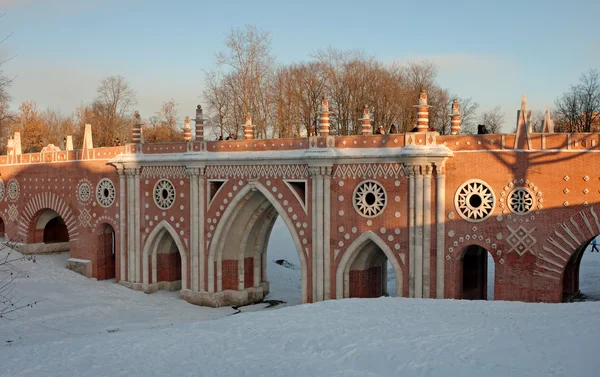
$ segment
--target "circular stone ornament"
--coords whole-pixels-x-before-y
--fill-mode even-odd
[[[362,216],[368,218],[373,218],[379,216],[383,211],[387,203],[387,198],[386,191],[380,183],[371,180],[367,180],[360,183],[355,189],[353,195],[353,204],[356,211]]]
[[[13,201],[17,199],[19,195],[19,184],[17,180],[13,178],[8,182],[7,187],[7,191],[9,199],[13,200]]]
[[[512,190],[508,196],[508,203],[510,210],[514,213],[518,215],[522,215],[528,213],[533,209],[534,203],[534,196],[527,188],[523,187],[518,187]]]
[[[494,192],[485,181],[476,180],[469,180],[459,187],[455,195],[455,207],[462,218],[470,222],[479,222],[485,220],[492,214],[494,206],[496,202]]]
[[[88,183],[84,181],[79,184],[77,193],[78,197],[81,202],[86,202],[90,200],[92,195],[92,189],[89,183]]]
[[[115,187],[112,181],[108,178],[104,178],[97,183],[96,192],[96,198],[99,204],[103,207],[110,207],[114,203],[116,196],[116,192]]]
[[[153,195],[155,203],[159,208],[163,209],[167,209],[171,207],[175,201],[176,195],[175,187],[169,180],[165,179],[161,179],[155,184],[154,189],[154,195]]]

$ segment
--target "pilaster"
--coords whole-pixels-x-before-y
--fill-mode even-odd
[[[445,241],[445,166],[443,162],[442,164],[436,165],[436,218],[437,234],[436,257],[436,298],[444,298],[444,283],[445,259],[444,257]]]

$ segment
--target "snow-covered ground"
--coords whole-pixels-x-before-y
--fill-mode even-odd
[[[272,289],[268,298],[288,302],[268,309],[264,303],[242,308],[240,313],[230,307],[213,309],[191,305],[179,299],[176,292],[160,292],[150,295],[130,290],[110,281],[98,281],[87,279],[63,268],[68,254],[38,256],[36,264],[20,263],[28,271],[31,278],[18,280],[15,293],[26,299],[42,299],[34,308],[21,310],[15,319],[0,321],[0,376],[346,376],[598,376],[600,360],[596,355],[600,341],[600,301],[565,304],[547,304],[390,298],[340,300],[300,306],[300,270],[277,265],[273,260],[284,259],[298,266],[298,257],[283,223],[277,221],[269,247],[268,274]],[[600,299],[600,253],[585,252],[581,267],[581,291],[592,298]]]

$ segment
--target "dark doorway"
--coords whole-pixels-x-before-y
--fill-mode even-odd
[[[115,233],[113,228],[110,224],[105,224],[103,232],[100,237],[101,252],[103,256],[104,264],[103,270],[105,279],[111,279],[116,277],[116,242]]]
[[[69,242],[69,235],[68,230],[64,221],[60,216],[57,216],[48,221],[44,228],[43,237],[43,242],[47,244],[52,243],[58,243]]]
[[[476,300],[488,300],[488,254],[487,250],[479,246],[474,245],[472,246],[468,246],[464,251],[461,266],[462,271],[461,282],[461,299]]]
[[[3,238],[5,235],[5,226],[4,222],[2,218],[0,218],[0,238]]]

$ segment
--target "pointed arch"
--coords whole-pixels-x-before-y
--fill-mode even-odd
[[[341,299],[347,296],[349,271],[351,265],[362,249],[371,241],[380,248],[386,256],[394,268],[396,275],[396,296],[402,296],[403,292],[403,279],[402,268],[396,256],[384,241],[372,231],[367,231],[361,235],[348,246],[339,263],[336,272],[336,298]]]
[[[286,225],[291,235],[298,254],[301,266],[302,276],[301,288],[302,290],[302,303],[307,302],[308,287],[307,282],[307,265],[306,256],[303,250],[302,244],[296,232],[293,224],[286,211],[268,189],[258,182],[250,182],[231,200],[214,232],[208,255],[208,292],[214,292],[215,280],[216,273],[217,291],[220,291],[222,286],[221,263],[224,239],[229,233],[232,221],[244,206],[240,204],[249,193],[256,191],[260,192],[275,209]],[[215,270],[215,260],[217,265]]]
[[[23,208],[19,222],[19,233],[23,239],[31,239],[30,228],[31,222],[41,210],[48,209],[52,210],[59,214],[64,221],[68,231],[70,243],[77,240],[79,232],[76,218],[68,204],[59,196],[50,192],[44,192],[33,196]]]
[[[177,247],[181,257],[182,281],[181,290],[188,289],[187,275],[187,255],[186,250],[176,231],[166,220],[163,220],[157,224],[147,238],[143,250],[143,258],[142,263],[143,271],[142,275],[143,279],[143,284],[146,288],[149,284],[150,279],[149,262],[149,258],[152,257],[152,270],[153,283],[157,283],[157,265],[156,261],[157,257],[158,243],[167,232],[168,232]]]

